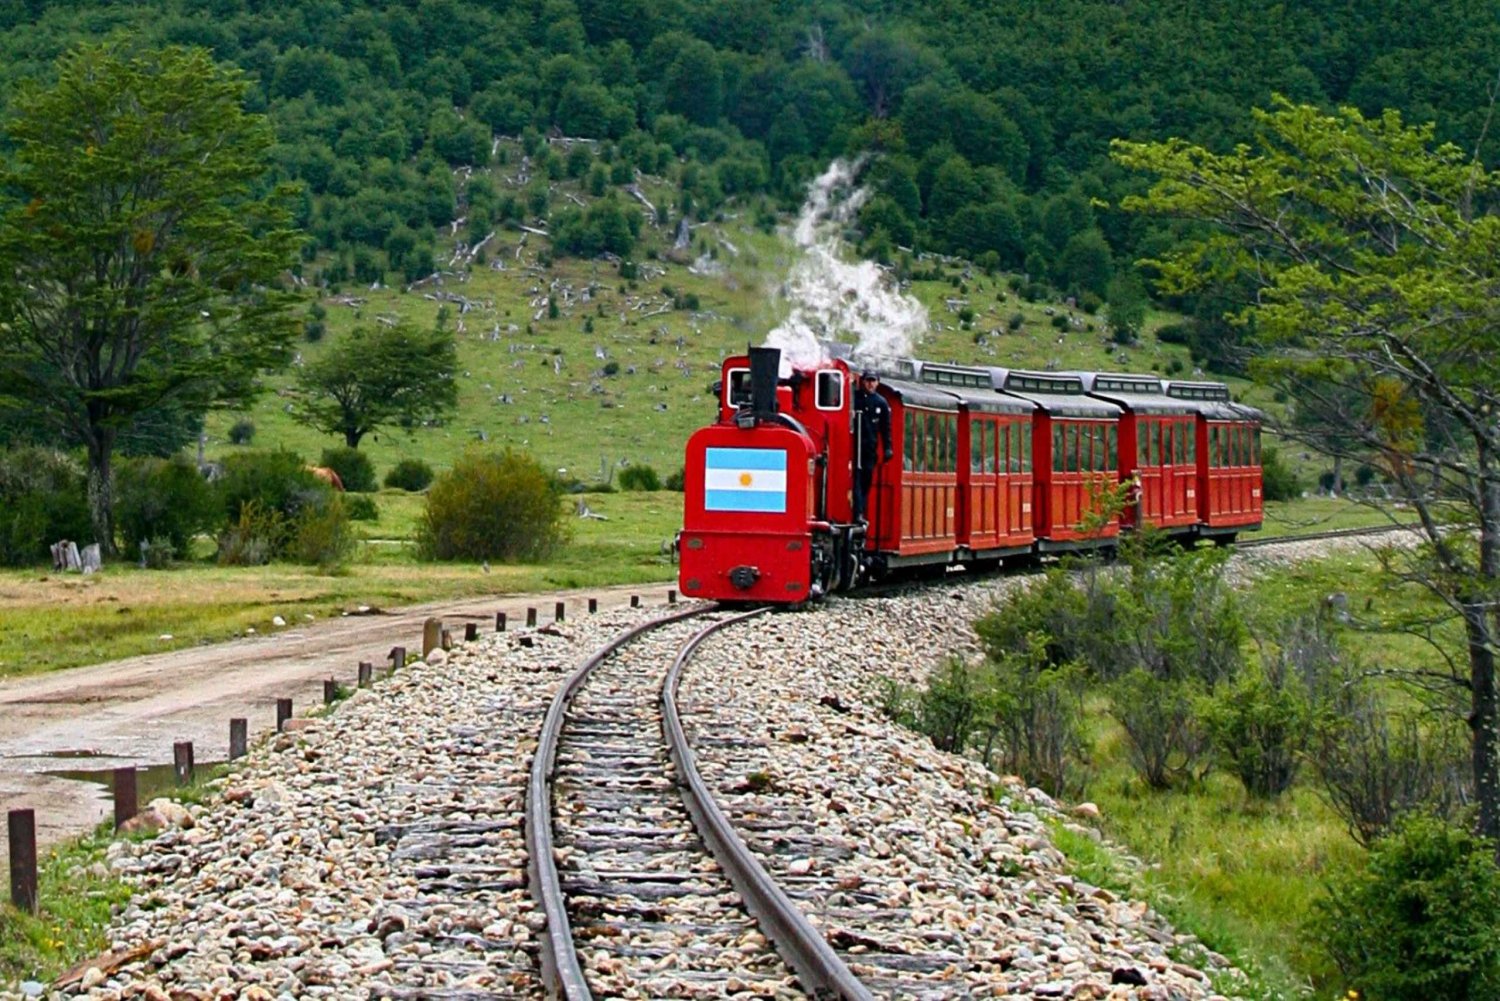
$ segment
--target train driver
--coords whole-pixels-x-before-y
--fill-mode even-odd
[[[879,456],[889,461],[893,455],[890,406],[878,392],[879,376],[874,370],[864,370],[861,375],[853,400],[853,408],[859,419],[859,446],[856,457],[856,471],[853,495],[853,519],[862,522],[866,520],[866,505]],[[877,447],[883,443],[883,450],[877,453]]]

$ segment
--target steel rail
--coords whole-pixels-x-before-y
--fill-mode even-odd
[[[873,994],[862,984],[755,857],[728,820],[696,768],[695,757],[687,739],[675,701],[683,669],[699,645],[719,630],[762,614],[769,609],[761,608],[708,625],[683,645],[665,679],[661,691],[664,733],[670,755],[679,772],[678,781],[688,810],[701,837],[761,927],[763,933],[797,975],[804,988],[815,998],[873,1001]]]
[[[555,855],[551,811],[551,785],[556,766],[558,745],[567,709],[578,689],[604,660],[625,645],[648,631],[716,610],[714,605],[692,608],[646,622],[619,635],[598,650],[570,675],[554,696],[541,729],[528,783],[525,818],[525,839],[528,856],[528,876],[533,898],[542,909],[546,923],[540,940],[543,982],[549,997],[561,997],[571,1001],[592,1001],[592,996],[575,947]]]
[[[1253,548],[1307,541],[1317,541],[1330,539],[1389,534],[1406,531],[1419,531],[1422,527],[1416,523],[1398,523],[1389,525],[1371,526],[1327,530],[1318,532],[1261,537],[1237,540],[1231,544],[1234,548]]]

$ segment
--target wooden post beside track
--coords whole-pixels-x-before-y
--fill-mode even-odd
[[[31,808],[8,811],[9,858],[11,901],[19,911],[29,914],[36,914],[38,901],[37,882],[37,862],[35,828],[35,814]]]
[[[188,785],[193,781],[194,773],[194,751],[192,742],[176,742],[173,747],[174,763],[174,777],[177,785],[182,786]]]
[[[230,723],[230,732],[228,757],[231,761],[246,756],[248,749],[248,722],[246,718],[231,718]]]
[[[138,780],[137,771],[134,765],[113,769],[113,792],[114,825],[117,830],[138,812]]]

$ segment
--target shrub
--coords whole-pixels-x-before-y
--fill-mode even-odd
[[[350,520],[359,521],[378,521],[379,515],[378,508],[374,498],[367,495],[347,495],[344,499],[343,506]]]
[[[1185,345],[1190,343],[1190,333],[1188,325],[1181,323],[1163,325],[1156,330],[1155,335],[1158,343]]]
[[[432,482],[434,474],[430,465],[420,459],[408,458],[400,461],[387,472],[384,481],[386,487],[416,492],[425,489]]]
[[[249,445],[253,439],[256,431],[254,423],[247,419],[240,419],[233,424],[228,433],[228,438],[231,444],[238,445]]]
[[[1083,706],[1086,672],[1080,663],[1054,668],[1041,666],[1038,648],[1032,647],[986,664],[976,728],[982,759],[990,769],[1018,775],[1054,796],[1073,796],[1083,788],[1078,765],[1084,757]]]
[[[296,534],[298,523],[306,510],[323,510],[332,496],[332,488],[313,474],[295,453],[284,451],[253,451],[228,456],[224,465],[224,475],[214,487],[220,507],[228,519],[228,527],[220,537],[220,563],[265,563],[285,555]]]
[[[905,699],[902,713],[892,717],[928,737],[939,750],[962,754],[978,713],[978,700],[970,670],[958,658],[950,658],[941,669],[930,676],[924,688]]]
[[[1182,373],[1185,369],[1184,364],[1180,358],[1173,358],[1168,362],[1167,369],[1167,375],[1176,375]]]
[[[350,520],[341,496],[333,493],[321,503],[307,507],[301,513],[293,526],[287,554],[294,562],[317,566],[325,570],[333,569],[346,562],[353,550],[355,542],[350,526]]]
[[[1007,324],[1007,328],[1012,331],[1018,331],[1022,326],[1025,319],[1023,314],[1019,312],[1014,312],[1008,317]]]
[[[619,488],[623,491],[659,491],[662,487],[658,474],[652,467],[644,465],[633,465],[621,470],[618,477]]]
[[[320,459],[320,465],[332,469],[338,476],[345,490],[354,493],[362,493],[373,492],[376,488],[376,479],[373,465],[368,456],[357,449],[348,446],[324,449]]]
[[[418,549],[425,558],[447,560],[456,559],[533,560],[548,556],[564,538],[559,483],[531,456],[507,449],[503,452],[469,452],[432,484],[418,529]]]
[[[141,458],[124,462],[116,475],[114,487],[115,521],[124,543],[126,555],[139,555],[148,565],[155,565],[165,547],[176,553],[186,553],[195,533],[214,529],[222,519],[222,511],[215,499],[213,488],[199,473],[194,464],[182,457],[170,459]],[[148,543],[145,554],[140,551],[142,542]]]
[[[1140,667],[1110,684],[1110,713],[1125,730],[1128,758],[1140,778],[1153,789],[1167,789],[1182,780],[1197,781],[1207,770],[1202,767],[1210,745],[1195,705],[1201,694],[1201,687],[1191,680],[1158,677]]]
[[[1294,783],[1302,755],[1306,747],[1310,708],[1305,698],[1289,684],[1288,675],[1273,662],[1270,669],[1246,676],[1211,699],[1203,710],[1203,724],[1217,755],[1253,797],[1274,800]]]
[[[1303,490],[1303,485],[1295,471],[1274,445],[1266,444],[1261,451],[1262,464],[1263,496],[1266,501],[1288,501],[1300,497]]]
[[[1464,829],[1430,817],[1413,816],[1372,846],[1365,867],[1340,873],[1329,881],[1327,896],[1317,901],[1310,929],[1355,990],[1369,1001],[1476,1001],[1500,997],[1500,873],[1494,859],[1494,845]]]
[[[1055,668],[1081,662],[1103,678],[1118,673],[1115,661],[1120,647],[1112,638],[1118,631],[1116,598],[1099,573],[1086,573],[1076,576],[1061,569],[1052,569],[1037,581],[997,598],[992,610],[974,623],[988,660],[998,663],[1014,651],[1034,649],[1040,651],[1042,665]]]
[[[679,492],[685,491],[685,467],[679,466],[677,470],[668,475],[663,484],[665,490]]]
[[[1120,549],[1129,571],[1119,595],[1121,629],[1115,635],[1119,638],[1123,663],[1165,680],[1191,679],[1210,690],[1237,677],[1243,663],[1241,645],[1247,634],[1239,604],[1226,576],[1229,551],[1212,548],[1181,551],[1173,555],[1153,557],[1150,540],[1140,535]]]
[[[1053,328],[1060,331],[1065,331],[1069,328],[1070,324],[1068,317],[1065,314],[1059,313],[1051,317],[1050,323]]]
[[[50,544],[63,539],[78,541],[92,539],[93,532],[87,501],[85,476],[79,463],[62,453],[38,447],[29,447],[0,452],[0,565],[24,566],[43,562],[48,556]]]
[[[239,506],[238,513],[219,534],[217,541],[217,560],[219,564],[229,566],[254,566],[269,563],[286,541],[286,519],[277,511],[265,507],[252,498]]]
[[[1459,816],[1461,805],[1472,798],[1465,786],[1467,748],[1464,737],[1454,725],[1433,729],[1413,712],[1396,714],[1389,711],[1379,694],[1362,685],[1348,684],[1322,707],[1323,718],[1317,732],[1312,760],[1325,798],[1347,825],[1352,836],[1366,846],[1393,830],[1401,818],[1416,813],[1431,813],[1451,820]]]

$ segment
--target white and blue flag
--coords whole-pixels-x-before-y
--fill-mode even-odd
[[[784,513],[787,505],[787,452],[778,449],[709,447],[705,451],[705,510],[715,511]]]

